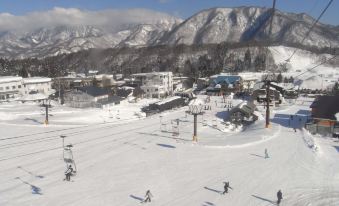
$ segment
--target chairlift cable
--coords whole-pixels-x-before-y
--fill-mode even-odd
[[[296,75],[298,76],[293,77],[294,79],[303,75],[309,72],[322,65],[329,61],[334,59],[338,57],[338,55],[334,55],[334,56],[328,59],[327,59],[320,63],[308,69],[305,70],[307,71],[301,72],[303,73]],[[289,89],[295,89],[293,88],[295,87],[291,88]]]
[[[142,126],[137,128],[131,129],[129,129],[125,131],[121,131],[109,134],[95,138],[89,139],[82,141],[74,143],[73,145],[77,145],[94,141],[95,140],[101,139],[109,137],[112,137],[112,135],[120,135],[121,133],[128,132],[136,130],[143,128],[147,128],[144,126]],[[53,148],[42,150],[35,152],[27,153],[18,155],[11,157],[0,159],[0,162],[3,161],[11,159],[13,159],[26,156],[32,155],[40,153],[47,152],[58,149],[62,148],[64,147],[56,147],[54,148]],[[147,127],[152,127],[155,125],[151,124],[153,125],[151,125]],[[120,139],[125,139],[125,137],[121,138],[117,138]],[[95,129],[97,128],[93,128],[91,129]]]
[[[312,25],[306,34],[303,38],[300,44],[302,45],[305,40],[309,35],[310,33],[318,22],[323,15],[329,7],[333,1],[334,0],[330,0],[325,8],[321,13],[318,18],[315,21],[314,20]],[[298,49],[297,47],[292,54],[288,59],[285,60],[288,62],[289,62],[293,56],[294,56]]]

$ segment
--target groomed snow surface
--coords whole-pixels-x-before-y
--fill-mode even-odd
[[[50,125],[43,125],[44,117],[38,106],[34,104],[22,104],[10,103],[0,105],[0,186],[0,205],[18,206],[35,205],[62,206],[66,205],[83,206],[131,206],[140,205],[148,189],[153,195],[152,202],[143,204],[158,206],[177,206],[264,205],[276,205],[276,193],[280,188],[284,196],[281,205],[290,206],[332,206],[339,205],[339,143],[330,138],[314,136],[299,127],[307,118],[310,101],[297,101],[290,105],[285,105],[272,111],[272,123],[270,128],[265,129],[262,116],[257,122],[241,131],[232,128],[226,129],[221,120],[227,113],[221,97],[211,97],[212,110],[206,110],[204,115],[198,117],[198,143],[192,143],[193,117],[185,114],[187,107],[162,113],[145,118],[139,114],[142,103],[127,103],[104,110],[94,109],[84,110],[55,105],[51,110]],[[65,144],[73,144],[73,153],[77,168],[77,175],[71,177],[71,182],[64,181],[65,164],[63,160],[62,140],[59,135],[66,135]],[[229,180],[231,188],[227,194],[223,195],[223,184]],[[265,147],[268,151],[269,159],[264,158]],[[179,117],[179,130],[175,126]],[[297,115],[291,121],[289,115]],[[174,131],[179,131],[179,136],[175,136]]]
[[[294,81],[298,83],[296,88],[305,89],[330,89],[333,87],[334,83],[338,81],[339,77],[339,67],[335,67],[324,64],[319,66],[318,65],[328,59],[332,57],[332,55],[326,54],[319,55],[306,51],[289,47],[277,46],[268,48],[271,50],[276,64],[283,64],[287,63],[287,67],[290,69],[286,73],[282,73],[283,76],[288,78],[291,76],[296,77]],[[290,58],[295,51],[295,53],[288,63],[286,60]]]

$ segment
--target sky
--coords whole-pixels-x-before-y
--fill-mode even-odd
[[[204,9],[215,7],[230,7],[247,6],[272,7],[272,0],[176,0],[77,0],[0,0],[0,31],[4,31],[8,29],[15,29],[28,27],[33,28],[37,26],[71,24],[80,24],[84,22],[92,23],[95,25],[107,25],[112,26],[112,23],[118,25],[125,22],[150,22],[166,18],[166,14],[185,19]],[[298,13],[308,13],[316,19],[330,0],[277,0],[276,8],[282,11]],[[339,0],[334,0],[329,8],[320,21],[321,22],[334,25],[339,25],[339,16],[336,11],[339,11]]]
[[[183,18],[186,18],[201,10],[213,7],[226,7],[249,6],[261,6],[272,7],[272,0],[95,0],[97,1],[89,0],[0,0],[0,13],[9,13],[15,15],[24,15],[30,12],[39,11],[43,11],[53,9],[54,7],[71,8],[77,8],[83,10],[119,9],[142,8],[163,12]],[[326,5],[329,0],[277,0],[276,7],[280,10],[290,12],[302,13],[303,12],[308,13],[315,17],[319,15],[321,11]],[[322,22],[330,24],[339,25],[339,16],[336,11],[339,11],[339,0],[334,0],[331,6],[322,18]]]

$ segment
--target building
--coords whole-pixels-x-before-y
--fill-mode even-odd
[[[227,93],[233,92],[234,93],[238,92],[242,90],[243,82],[243,81],[241,77],[242,76],[236,75],[219,74],[210,77],[209,85],[206,89],[206,93],[209,95],[224,95]]]
[[[112,104],[119,104],[122,99],[122,98],[116,96],[112,96],[111,94],[111,90],[103,88],[91,86],[87,86],[85,87],[81,87],[71,91],[65,93],[65,104],[68,106],[77,108],[96,107],[103,107],[103,105]]]
[[[22,94],[25,95],[29,94],[38,93],[44,94],[48,96],[54,93],[56,91],[52,89],[52,82],[51,78],[41,77],[32,77],[30,78],[24,78],[22,79],[23,89]]]
[[[339,123],[335,115],[339,113],[339,95],[334,95],[336,96],[318,96],[310,106],[311,110],[311,117],[312,119],[304,126],[313,133],[317,133],[325,135],[337,133],[339,132]]]
[[[229,121],[233,123],[238,124],[248,122],[252,122],[257,120],[258,118],[255,114],[256,107],[253,103],[249,102],[243,102],[234,107],[229,111]]]
[[[334,95],[336,96],[318,96],[313,102],[310,106],[311,110],[312,110],[311,113],[312,118],[319,118],[323,119],[336,120],[335,114],[338,113],[339,113],[339,95]]]
[[[161,112],[175,108],[184,106],[188,104],[188,101],[185,99],[178,96],[175,96],[171,97],[155,103],[153,103],[147,106],[142,108],[142,111],[146,113],[147,116],[150,116],[149,115]]]
[[[42,94],[42,95],[47,97],[55,92],[56,91],[51,88],[52,82],[53,81],[49,78],[43,77],[35,77],[27,78],[8,76],[3,76],[5,77],[0,77],[0,100],[3,101],[7,101],[11,99],[19,99],[17,100],[24,99],[31,99],[26,96],[33,94]]]
[[[21,95],[22,91],[22,86],[23,88],[22,81],[22,77],[5,76],[1,76],[3,77],[0,77],[0,101],[6,101],[10,99],[13,99]]]
[[[105,74],[101,74],[99,75],[95,75],[93,81],[93,86],[102,87],[108,87],[106,88],[113,87],[115,84],[115,80],[113,79],[113,75]]]
[[[253,91],[251,98],[251,100],[257,104],[263,103],[264,104],[265,104],[266,94],[266,89],[257,89]],[[270,105],[278,105],[282,103],[283,98],[281,93],[275,89],[274,88],[270,88],[269,92],[270,94]]]
[[[148,98],[163,98],[169,95],[173,95],[173,77],[172,72],[153,72],[151,73],[141,73],[133,74],[131,75],[134,82],[145,92],[144,96]]]

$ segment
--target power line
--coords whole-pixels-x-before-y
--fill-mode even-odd
[[[317,19],[316,18],[316,22],[315,20],[312,25],[302,40],[301,43],[302,44],[309,35],[312,30],[315,26],[326,11],[329,7],[333,1],[334,0],[330,0],[326,7],[325,8],[321,13]],[[291,56],[286,60],[288,63],[297,51],[299,49],[295,49]]]
[[[76,145],[94,141],[99,139],[108,138],[116,135],[120,135],[126,132],[131,132],[139,130],[139,129],[148,128],[154,127],[153,123],[152,125],[146,126],[145,125],[138,127],[132,129],[130,128],[126,130],[119,131],[111,133],[101,136],[94,138],[88,139],[78,142],[73,143],[73,145]],[[41,150],[35,152],[20,154],[15,156],[9,157],[5,157],[1,159],[0,158],[0,162],[8,160],[37,154],[47,152],[61,148],[63,147],[55,147],[53,148],[52,148]],[[53,140],[55,139],[45,139],[45,140],[29,143],[32,144],[37,144],[37,143],[49,141]],[[86,131],[86,130],[82,130],[82,131],[70,133],[70,134],[67,135],[76,135]],[[91,128],[87,130],[88,131],[97,129],[99,128]],[[118,140],[123,139],[125,139],[125,137],[121,137],[123,138],[118,138]],[[19,145],[14,145],[14,147],[21,146]],[[103,128],[109,128],[107,127],[100,127]],[[47,137],[49,138],[53,138],[53,136],[51,137]],[[11,147],[6,147],[9,148],[13,148]],[[112,126],[111,129],[113,129]]]
[[[304,72],[294,77],[295,78],[296,78],[303,75],[304,74],[311,71],[316,68],[322,65],[331,60],[336,58],[337,57],[339,56],[337,55],[334,56],[330,58],[325,60],[319,64],[313,67],[308,69]]]
[[[329,61],[334,59],[338,57],[338,55],[334,55],[334,56],[330,58],[323,61],[317,65],[314,66],[308,69],[300,74],[298,74],[298,75],[294,77],[294,79],[303,75],[308,72],[309,72],[318,67],[324,64]],[[289,88],[291,89],[295,88],[293,87],[294,88]]]

